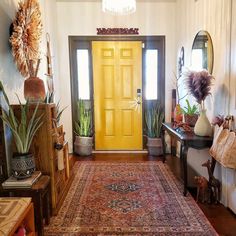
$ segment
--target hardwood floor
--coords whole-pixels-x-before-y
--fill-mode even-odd
[[[227,208],[220,204],[216,205],[212,204],[213,205],[197,203],[218,233],[222,236],[236,236],[236,215],[231,211]],[[73,161],[156,161],[161,160],[161,157],[150,157],[146,154],[132,154],[124,153],[120,154],[114,153],[116,154],[110,154],[96,153],[89,157],[85,157],[73,156]],[[166,162],[177,178],[181,180],[181,170],[180,165],[179,158],[169,155]],[[194,171],[188,168],[189,175],[191,179],[195,175]],[[196,189],[188,189],[194,198],[196,194]]]

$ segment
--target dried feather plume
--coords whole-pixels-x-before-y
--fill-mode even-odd
[[[15,19],[13,23],[13,32],[10,38],[10,42],[12,46],[12,53],[16,64],[18,69],[22,76],[26,77],[30,76],[30,72],[31,68],[30,61],[35,61],[37,64],[39,57],[39,45],[42,33],[42,29],[41,14],[38,1],[36,0],[27,0],[19,2],[19,8]]]
[[[212,82],[214,78],[211,74],[209,74],[207,70],[202,70],[202,71],[195,72],[197,71],[189,71],[185,73],[186,82],[188,90],[189,90],[189,94],[191,94],[201,106],[202,109],[204,109],[204,100],[205,100],[207,96],[211,94],[210,89],[211,91]]]

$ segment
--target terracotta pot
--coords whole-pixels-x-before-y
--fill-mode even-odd
[[[35,163],[33,154],[29,154],[29,153],[24,154],[14,153],[14,154],[11,161],[11,167],[13,176],[18,179],[22,179],[27,178],[31,176],[35,170]]]
[[[46,95],[45,90],[44,81],[37,77],[29,77],[29,78],[25,80],[24,85],[24,95],[25,99],[31,102],[40,102],[44,101]]]

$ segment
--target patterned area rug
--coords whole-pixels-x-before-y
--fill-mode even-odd
[[[82,236],[97,235],[156,235],[160,236],[164,235],[199,236],[211,236],[217,234],[193,199],[188,193],[187,197],[182,196],[183,186],[173,175],[166,164],[159,162],[83,162],[75,164],[75,169],[76,175],[71,187],[61,209],[56,217],[53,217],[49,226],[45,228],[46,235],[51,236],[62,235],[67,236],[84,235]]]

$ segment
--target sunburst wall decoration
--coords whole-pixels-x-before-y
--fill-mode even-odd
[[[15,20],[13,22],[13,31],[10,37],[10,42],[12,46],[12,53],[17,67],[19,71],[23,77],[27,77],[30,75],[29,70],[29,60],[38,61],[40,54],[39,49],[39,45],[42,33],[42,29],[41,14],[39,4],[37,0],[27,0],[19,2],[19,8],[16,14]]]

